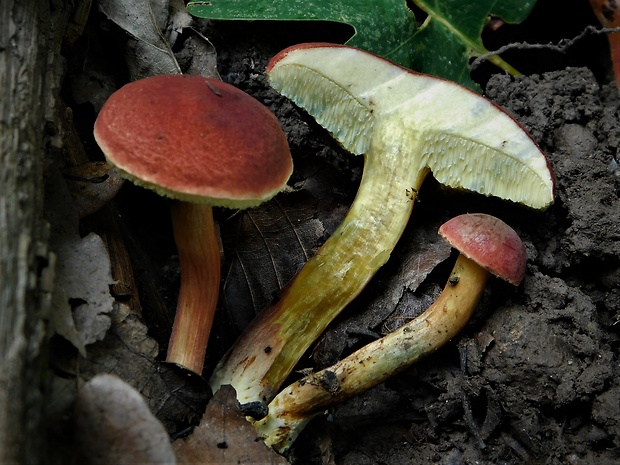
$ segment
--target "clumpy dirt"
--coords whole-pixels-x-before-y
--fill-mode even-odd
[[[443,287],[450,265],[436,235],[438,225],[451,217],[468,211],[495,214],[515,228],[525,242],[528,255],[527,276],[519,288],[492,280],[473,319],[456,339],[408,371],[313,420],[286,456],[293,465],[438,464],[612,464],[620,462],[620,225],[620,92],[586,67],[574,67],[515,78],[500,74],[491,76],[483,89],[488,97],[511,113],[532,135],[548,157],[556,178],[556,202],[544,213],[494,199],[445,189],[429,178],[419,195],[410,225],[389,262],[300,363],[300,368],[322,368],[413,315]],[[349,156],[305,114],[269,88],[262,72],[270,56],[299,38],[295,34],[278,41],[261,41],[264,28],[223,26],[208,30],[218,55],[218,69],[223,79],[257,97],[277,115],[288,137],[296,167],[290,183],[294,190],[249,214],[219,213],[224,251],[222,299],[207,362],[205,376],[246,324],[277,292],[338,225],[353,198],[363,169],[363,159]],[[173,313],[178,274],[167,225],[138,225],[127,224],[144,249],[157,255],[161,270],[155,273],[165,307]],[[299,222],[304,250],[295,249],[288,229],[273,231],[282,212]],[[129,186],[122,199],[124,216],[139,215],[144,199],[131,200],[136,191]],[[422,256],[429,261],[428,269],[415,285],[407,264]],[[152,333],[163,348],[167,342],[163,323],[145,315]],[[266,255],[279,263],[274,274],[261,262]],[[272,248],[256,245],[272,239]],[[143,296],[143,308],[155,297]],[[153,240],[157,227],[164,231]]]

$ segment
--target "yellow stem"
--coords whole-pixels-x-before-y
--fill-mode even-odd
[[[281,451],[287,449],[309,420],[327,408],[373,387],[407,368],[423,357],[433,352],[453,338],[467,323],[478,303],[488,277],[488,272],[463,255],[459,255],[447,284],[438,299],[422,314],[388,335],[369,344],[332,366],[306,377],[284,389],[269,405],[269,414],[254,424],[267,444]]]
[[[343,222],[313,258],[309,260],[283,291],[279,301],[262,312],[244,333],[220,363],[211,379],[211,386],[214,392],[222,385],[230,384],[235,388],[240,403],[257,402],[268,403],[304,353],[339,312],[356,297],[380,267],[385,263],[408,222],[417,192],[429,170],[420,161],[412,147],[420,147],[419,134],[414,131],[409,132],[411,138],[396,138],[391,126],[376,129],[365,162],[364,173],[356,198]]]

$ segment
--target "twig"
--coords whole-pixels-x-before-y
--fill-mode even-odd
[[[507,44],[496,50],[480,55],[469,64],[470,72],[482,64],[483,61],[487,61],[492,57],[513,49],[546,49],[565,54],[570,47],[589,34],[604,34],[616,32],[620,32],[620,27],[612,28],[600,28],[590,25],[585,28],[580,34],[571,39],[562,39],[556,43],[551,42],[544,44],[533,44],[525,42],[518,42]]]

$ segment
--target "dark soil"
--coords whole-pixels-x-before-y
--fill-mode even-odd
[[[302,361],[299,368],[326,366],[415,312],[419,301],[445,282],[450,263],[439,264],[418,287],[403,283],[401,265],[427,249],[420,237],[436,241],[436,230],[444,220],[467,211],[495,214],[516,229],[528,247],[527,277],[518,289],[492,280],[475,316],[458,338],[413,368],[311,422],[287,457],[293,464],[445,464],[620,464],[620,238],[620,92],[609,81],[608,67],[578,53],[556,56],[519,79],[500,74],[483,77],[485,95],[512,113],[532,135],[548,157],[557,181],[555,204],[544,213],[485,197],[444,189],[430,178],[417,200],[410,226],[388,264]],[[276,293],[338,224],[354,196],[364,162],[345,153],[313,120],[269,88],[262,72],[268,59],[284,46],[306,40],[323,40],[324,29],[278,26],[279,34],[273,34],[273,25],[210,24],[207,28],[218,55],[218,70],[223,79],[243,89],[265,103],[278,116],[289,139],[296,167],[291,183],[295,189],[249,215],[219,212],[224,248],[224,279],[221,309],[207,363],[206,375],[245,325]],[[121,197],[128,228],[159,269],[151,275],[169,313],[173,312],[178,277],[168,223],[140,223],[144,201],[136,188],[127,185]],[[305,250],[295,251],[288,229],[266,235],[275,246],[259,246],[255,235],[276,225],[280,212],[299,219]],[[145,315],[153,336],[165,348],[168,323]],[[275,272],[261,262],[266,253],[279,261]],[[143,308],[148,308],[154,296],[142,297]],[[249,272],[240,277],[239,266],[250,264]],[[596,60],[607,60],[605,51]],[[604,49],[606,42],[595,42]]]

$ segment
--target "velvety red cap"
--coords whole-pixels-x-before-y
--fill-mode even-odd
[[[286,138],[276,117],[257,100],[235,87],[217,80],[191,75],[159,75],[129,83],[113,94],[104,105],[95,123],[94,136],[109,162],[119,168],[134,182],[153,189],[164,195],[184,200],[234,208],[241,208],[256,205],[274,195],[284,187],[292,171],[292,161]]]
[[[461,253],[495,275],[514,285],[519,285],[525,275],[526,263],[526,252],[525,247],[518,235],[511,227],[496,217],[485,214],[464,214],[451,219],[440,227],[439,234],[449,243]]]

